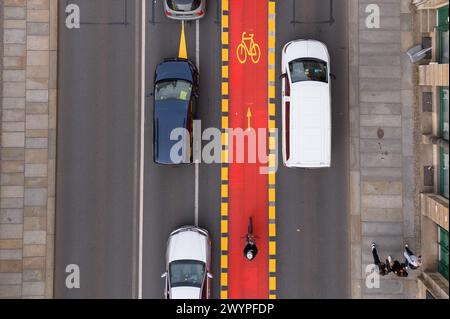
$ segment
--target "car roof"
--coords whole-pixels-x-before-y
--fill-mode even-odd
[[[291,126],[290,130],[291,152],[291,156],[289,162],[311,167],[329,165],[331,141],[330,137],[331,123],[331,109],[329,91],[329,85],[325,83],[310,81],[294,83],[291,90]]]
[[[184,80],[188,81],[192,83],[193,81],[193,71],[192,66],[194,65],[187,60],[183,59],[171,59],[163,62],[158,65],[155,72],[155,83],[164,80],[175,79]]]
[[[189,101],[185,101],[174,99],[169,99],[167,100],[161,100],[155,101],[154,114],[154,123],[155,127],[154,134],[154,158],[157,163],[166,164],[179,164],[172,161],[170,157],[170,152],[172,148],[178,141],[174,141],[170,140],[170,135],[173,130],[177,128],[183,128],[187,129],[189,109]],[[183,159],[182,163],[183,163],[188,159]]]

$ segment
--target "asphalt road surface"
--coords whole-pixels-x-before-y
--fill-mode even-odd
[[[146,104],[146,146],[145,151],[146,165],[145,174],[144,245],[144,255],[143,294],[144,298],[163,298],[164,280],[159,277],[165,270],[165,260],[166,242],[170,233],[178,227],[195,224],[195,183],[195,165],[174,168],[156,166],[152,161],[152,123],[153,101],[149,98]],[[209,1],[207,16],[199,22],[199,45],[200,97],[196,115],[202,122],[202,128],[213,127],[220,128],[221,111],[220,102],[221,57],[220,52],[220,22],[217,13],[217,1]],[[212,272],[215,277],[212,281],[212,298],[219,298],[220,273],[220,248],[220,164],[210,165],[200,164],[199,177],[199,206],[198,225],[208,230],[212,237]],[[146,81],[149,92],[153,90],[153,78],[156,65],[165,58],[177,56],[180,42],[181,22],[168,20],[164,14],[162,1],[157,1],[154,7],[149,4],[147,14],[149,22],[147,30],[147,68]],[[196,63],[197,57],[196,22],[188,22],[185,27],[186,40],[189,59]]]
[[[277,251],[278,266],[277,271],[279,298],[347,298],[351,295],[349,289],[350,283],[348,201],[348,86],[347,2],[340,0],[284,0],[277,2],[277,74],[280,75],[281,53],[284,44],[294,39],[314,39],[322,41],[328,46],[331,62],[331,72],[336,76],[336,80],[332,81],[332,166],[327,169],[309,170],[280,168],[277,175],[277,232],[278,236]],[[277,82],[277,105],[280,105],[280,81]],[[278,112],[277,127],[281,127],[280,111]]]
[[[60,9],[59,92],[57,159],[56,255],[55,262],[55,298],[131,298],[135,296],[136,278],[135,274],[136,264],[137,171],[139,107],[136,89],[139,85],[136,64],[139,40],[136,36],[139,30],[137,1],[111,0],[79,0],[70,2],[80,5],[82,25],[80,29],[69,30],[65,26],[65,1],[61,1]],[[80,269],[80,289],[67,289],[65,283],[66,275],[65,271],[68,264],[77,264]]]
[[[59,105],[58,136],[55,290],[57,298],[137,298],[139,159],[140,20],[139,1],[113,0],[78,0],[82,14],[82,25],[80,30],[67,30],[64,25],[65,15],[63,1],[60,7]],[[332,89],[333,117],[333,141],[332,168],[316,170],[279,169],[277,180],[277,273],[279,298],[349,298],[348,180],[348,67],[346,2],[339,0],[284,0],[277,2],[277,72],[279,76],[282,46],[288,41],[301,38],[317,39],[327,43],[330,52],[332,73],[336,76]],[[181,225],[194,224],[194,187],[195,167],[166,168],[154,165],[152,159],[152,99],[150,95],[146,98],[143,243],[143,298],[163,298],[164,280],[159,277],[164,273],[166,241],[170,232]],[[196,49],[196,23],[186,23],[188,57],[194,61],[199,60],[200,78],[200,102],[198,106],[198,118],[202,120],[202,127],[220,127],[220,87],[221,69],[219,1],[209,1],[207,15],[199,24],[199,56]],[[165,58],[178,56],[181,23],[165,18],[161,1],[147,1],[146,45],[146,94],[153,92],[153,76],[156,65]],[[220,166],[200,164],[199,177],[199,225],[209,230],[212,236],[213,279],[212,297],[219,298],[220,270]],[[81,272],[81,288],[69,290],[65,285],[65,267],[69,264],[78,264]],[[280,108],[276,124],[281,127]],[[281,89],[277,85],[277,98]],[[330,3],[334,5],[330,14]]]

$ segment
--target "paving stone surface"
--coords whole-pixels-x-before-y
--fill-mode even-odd
[[[0,111],[0,160],[0,298],[51,298],[53,294],[53,273],[54,207],[54,165],[56,141],[53,132],[56,127],[56,96],[57,0],[0,0],[0,64],[2,72],[0,79],[1,88],[0,93],[1,106]]]
[[[412,40],[410,0],[349,0],[349,36],[351,56],[350,128],[351,142],[350,148],[351,168],[350,176],[351,192],[351,218],[352,294],[354,298],[390,298],[394,299],[415,298],[417,271],[411,273],[408,279],[396,278],[393,274],[382,279],[379,288],[371,288],[366,285],[366,266],[374,262],[370,246],[376,241],[381,260],[390,255],[395,259],[403,260],[403,245],[408,240],[411,247],[416,247],[418,210],[415,206],[414,117],[414,71],[405,54],[405,50],[413,45]],[[380,28],[368,28],[366,21],[367,16],[366,7],[373,4],[380,8]]]

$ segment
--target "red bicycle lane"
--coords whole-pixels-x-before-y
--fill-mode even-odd
[[[234,158],[230,157],[229,172],[229,267],[228,271],[229,287],[228,297],[232,299],[265,299],[269,297],[268,240],[268,184],[267,175],[260,173],[260,169],[268,164],[259,162],[257,150],[251,150],[256,153],[256,163],[248,163],[248,148],[245,149],[245,163],[236,163],[236,155],[244,150],[238,150],[235,141],[232,151]],[[267,46],[268,32],[268,1],[254,0],[229,0],[229,34],[230,38],[229,91],[230,108],[229,113],[229,125],[230,129],[240,128],[244,130],[251,128],[258,132],[258,128],[264,128],[267,133],[268,119],[268,50]],[[250,216],[253,216],[253,226],[259,253],[253,261],[248,261],[244,256],[243,252]]]

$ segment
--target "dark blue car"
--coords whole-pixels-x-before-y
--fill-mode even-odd
[[[155,73],[154,86],[153,147],[153,154],[154,162],[158,164],[167,165],[188,164],[192,163],[192,144],[193,122],[194,114],[196,107],[196,101],[198,97],[198,72],[196,67],[190,60],[175,58],[165,60],[157,66]]]

